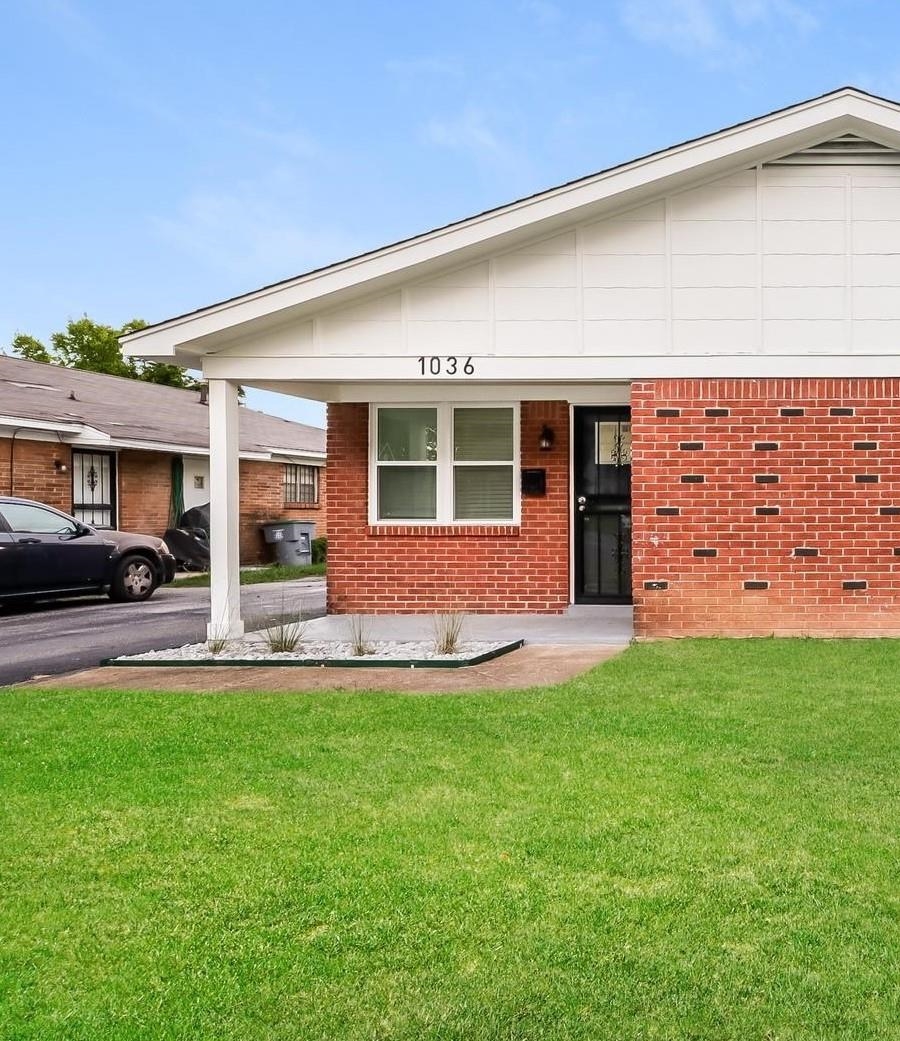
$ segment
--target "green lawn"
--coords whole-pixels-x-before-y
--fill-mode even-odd
[[[314,576],[325,576],[327,566],[323,563],[307,565],[285,565],[275,564],[264,567],[240,571],[240,585],[249,585],[262,583],[279,582]],[[171,584],[175,586],[190,587],[208,587],[210,580],[208,571],[177,579]]]
[[[616,1039],[687,1039],[781,1041],[900,1037],[900,642],[709,641],[639,645],[577,681],[552,689],[464,696],[332,695],[172,695],[6,691],[0,699],[0,1032],[3,1039],[349,1039]]]

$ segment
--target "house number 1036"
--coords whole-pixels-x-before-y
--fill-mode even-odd
[[[417,359],[420,369],[420,375],[428,375],[437,376],[444,375],[451,376],[459,374],[474,375],[475,369],[472,357],[460,358],[453,356],[421,356]]]

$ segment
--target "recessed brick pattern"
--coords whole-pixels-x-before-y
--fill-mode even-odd
[[[856,474],[854,477],[854,482],[859,484],[870,483],[879,483],[879,475],[875,474]]]
[[[633,566],[636,631],[639,636],[732,635],[900,635],[900,484],[900,379],[845,378],[789,379],[684,379],[635,381],[632,386],[633,484],[632,488]],[[695,440],[704,443],[701,486],[682,483],[685,457],[679,444]],[[678,521],[655,515],[657,505],[683,507]],[[857,482],[855,477],[872,462],[879,483]],[[664,575],[669,588],[647,593],[643,584]],[[657,420],[657,408],[679,409],[678,419]],[[716,558],[694,557],[696,547],[717,549]],[[844,590],[844,581],[867,582],[864,592]],[[707,416],[708,409],[728,408],[728,420]],[[755,449],[756,444],[778,445],[769,457]],[[817,556],[797,555],[796,550],[818,551]],[[861,465],[861,452],[875,452]],[[777,502],[765,501],[777,489]],[[766,588],[744,585],[766,581]]]
[[[676,418],[680,417],[680,410],[672,408],[658,408],[655,413],[658,418]]]
[[[494,613],[526,612],[559,613],[569,604],[569,409],[567,401],[522,402],[521,409],[521,466],[546,469],[546,496],[522,498],[522,525],[451,527],[368,525],[368,405],[361,403],[328,405],[329,530],[327,593],[329,613],[408,613],[459,610]],[[553,450],[541,452],[538,439],[545,424],[556,432]]]
[[[769,582],[762,580],[745,580],[742,587],[746,590],[765,590],[769,588]]]
[[[679,446],[681,451],[702,451],[704,447],[703,442],[695,441],[693,442],[681,442]]]
[[[680,508],[676,507],[657,507],[655,511],[657,516],[680,516]]]
[[[715,558],[717,555],[717,549],[704,547],[702,548],[695,548],[693,551],[693,556],[698,557]]]
[[[754,450],[758,452],[769,451],[777,451],[780,445],[776,442],[756,442],[754,445]]]
[[[706,481],[704,475],[696,474],[683,474],[680,479],[683,484],[702,484]]]
[[[863,590],[867,589],[867,582],[864,580],[844,580],[841,587],[845,590]]]
[[[704,413],[705,417],[710,418],[720,418],[729,416],[730,412],[729,408],[715,407],[713,408],[705,408]]]
[[[644,581],[644,590],[662,591],[668,589],[668,582],[663,580],[657,580],[653,581]]]
[[[795,557],[819,557],[819,549],[815,547],[799,546],[801,547],[795,547],[793,553]]]

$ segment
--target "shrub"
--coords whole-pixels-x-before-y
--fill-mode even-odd
[[[319,537],[312,540],[311,547],[311,563],[316,564],[326,563],[327,558],[327,537]]]

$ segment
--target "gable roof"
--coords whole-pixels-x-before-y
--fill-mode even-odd
[[[128,354],[151,358],[196,358],[213,352],[253,330],[281,325],[409,280],[477,259],[491,249],[508,248],[578,221],[596,219],[733,172],[796,153],[849,134],[889,149],[900,149],[900,105],[850,86],[655,152],[427,232],[164,321],[122,337]]]
[[[141,447],[159,450],[209,451],[209,413],[196,390],[184,390],[120,377],[23,360],[0,354],[0,425],[57,431],[84,442],[107,443],[112,447]],[[278,456],[325,456],[325,430],[243,407],[240,411],[240,453],[259,458]]]

